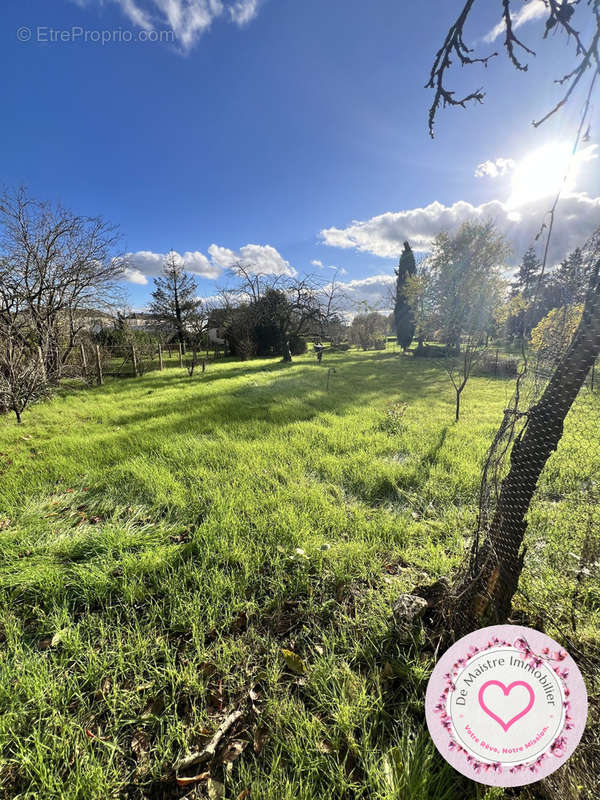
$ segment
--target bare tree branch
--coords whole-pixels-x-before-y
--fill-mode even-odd
[[[587,45],[578,30],[573,27],[572,20],[576,6],[580,4],[580,0],[543,0],[548,12],[545,25],[544,40],[552,30],[565,32],[568,40],[575,42],[575,53],[579,61],[573,70],[555,81],[559,85],[568,85],[560,100],[542,117],[532,123],[536,127],[540,126],[568,102],[586,72],[591,69],[596,75],[600,70],[600,0],[588,0],[585,4],[589,11],[594,32],[590,41]],[[456,56],[462,66],[482,63],[485,67],[497,53],[478,58],[469,55],[474,51],[464,43],[464,29],[477,0],[466,0],[457,19],[448,30],[443,44],[436,54],[426,88],[435,89],[435,96],[430,108],[428,122],[430,135],[434,137],[434,126],[439,107],[449,105],[465,108],[467,103],[472,101],[483,102],[485,92],[480,88],[457,100],[446,84],[446,75],[452,64],[451,56]],[[520,71],[527,71],[527,65],[521,62],[515,53],[519,49],[534,57],[536,53],[515,35],[510,0],[501,0],[501,16],[506,30],[504,48],[512,64]]]

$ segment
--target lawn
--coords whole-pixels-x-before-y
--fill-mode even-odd
[[[447,574],[460,562],[474,527],[482,460],[513,390],[510,380],[474,377],[464,391],[462,420],[455,425],[452,387],[439,361],[411,359],[394,352],[349,352],[326,356],[319,366],[309,354],[286,366],[274,360],[211,363],[191,378],[180,367],[65,393],[26,412],[23,427],[5,415],[0,426],[0,797],[74,800],[207,797],[256,798],[263,800],[386,800],[464,800],[505,796],[463,779],[439,758],[424,728],[423,696],[433,662],[418,633],[408,642],[394,632],[390,612],[397,595]],[[600,616],[600,580],[574,576],[586,530],[600,521],[586,494],[600,471],[599,401],[586,390],[568,419],[564,439],[549,463],[530,519],[528,565],[516,603],[528,619],[550,608],[554,635],[575,623],[582,648],[594,650]],[[229,748],[212,763],[174,772],[175,762],[206,745],[222,721],[235,709],[244,712],[222,741]],[[211,780],[181,781],[209,770]],[[534,788],[506,797],[536,797]],[[574,796],[592,798],[591,786]]]

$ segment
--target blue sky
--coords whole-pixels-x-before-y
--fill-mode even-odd
[[[435,141],[427,135],[427,112],[432,93],[424,89],[432,59],[456,13],[459,0],[420,0],[419,4],[390,0],[119,0],[11,0],[3,5],[2,44],[3,71],[2,182],[11,187],[25,183],[34,195],[63,203],[78,213],[103,216],[120,226],[131,266],[126,286],[132,308],[144,307],[165,253],[174,248],[198,277],[201,295],[210,296],[227,281],[227,266],[239,258],[261,270],[331,273],[335,265],[350,297],[382,304],[404,238],[424,253],[435,232],[473,216],[492,216],[513,242],[516,258],[529,245],[542,220],[559,177],[560,143],[572,140],[583,100],[580,93],[567,109],[536,131],[530,121],[546,112],[560,96],[551,79],[573,67],[573,53],[559,37],[542,43],[541,0],[529,0],[519,33],[538,53],[525,74],[515,72],[502,54],[488,66],[458,70],[450,77],[458,91],[486,85],[486,103],[465,111],[449,109],[439,114]],[[591,140],[580,157],[564,200],[551,255],[555,261],[590,232],[600,215],[595,135],[599,112],[593,112]],[[488,44],[500,15],[501,0],[484,0],[468,28],[469,39],[483,53],[502,48],[502,36]],[[135,41],[141,30],[174,31],[172,42]],[[97,42],[103,31],[134,41]]]

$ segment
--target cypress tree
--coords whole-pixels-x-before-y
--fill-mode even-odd
[[[400,258],[398,267],[395,271],[397,278],[394,311],[394,318],[397,342],[405,351],[410,346],[415,332],[415,322],[412,310],[405,294],[405,286],[407,278],[416,274],[416,264],[413,252],[408,242],[404,241],[404,249]]]

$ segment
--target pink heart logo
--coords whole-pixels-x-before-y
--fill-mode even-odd
[[[533,689],[527,682],[521,681],[515,681],[507,686],[498,680],[489,680],[481,686],[478,696],[478,700],[481,708],[507,732],[512,725],[530,711],[534,704],[535,696]],[[529,701],[525,708],[507,722],[505,722],[486,705],[483,698],[484,692],[488,687],[494,685],[502,689],[505,697],[509,695],[513,688],[520,686],[525,687],[529,694]]]

